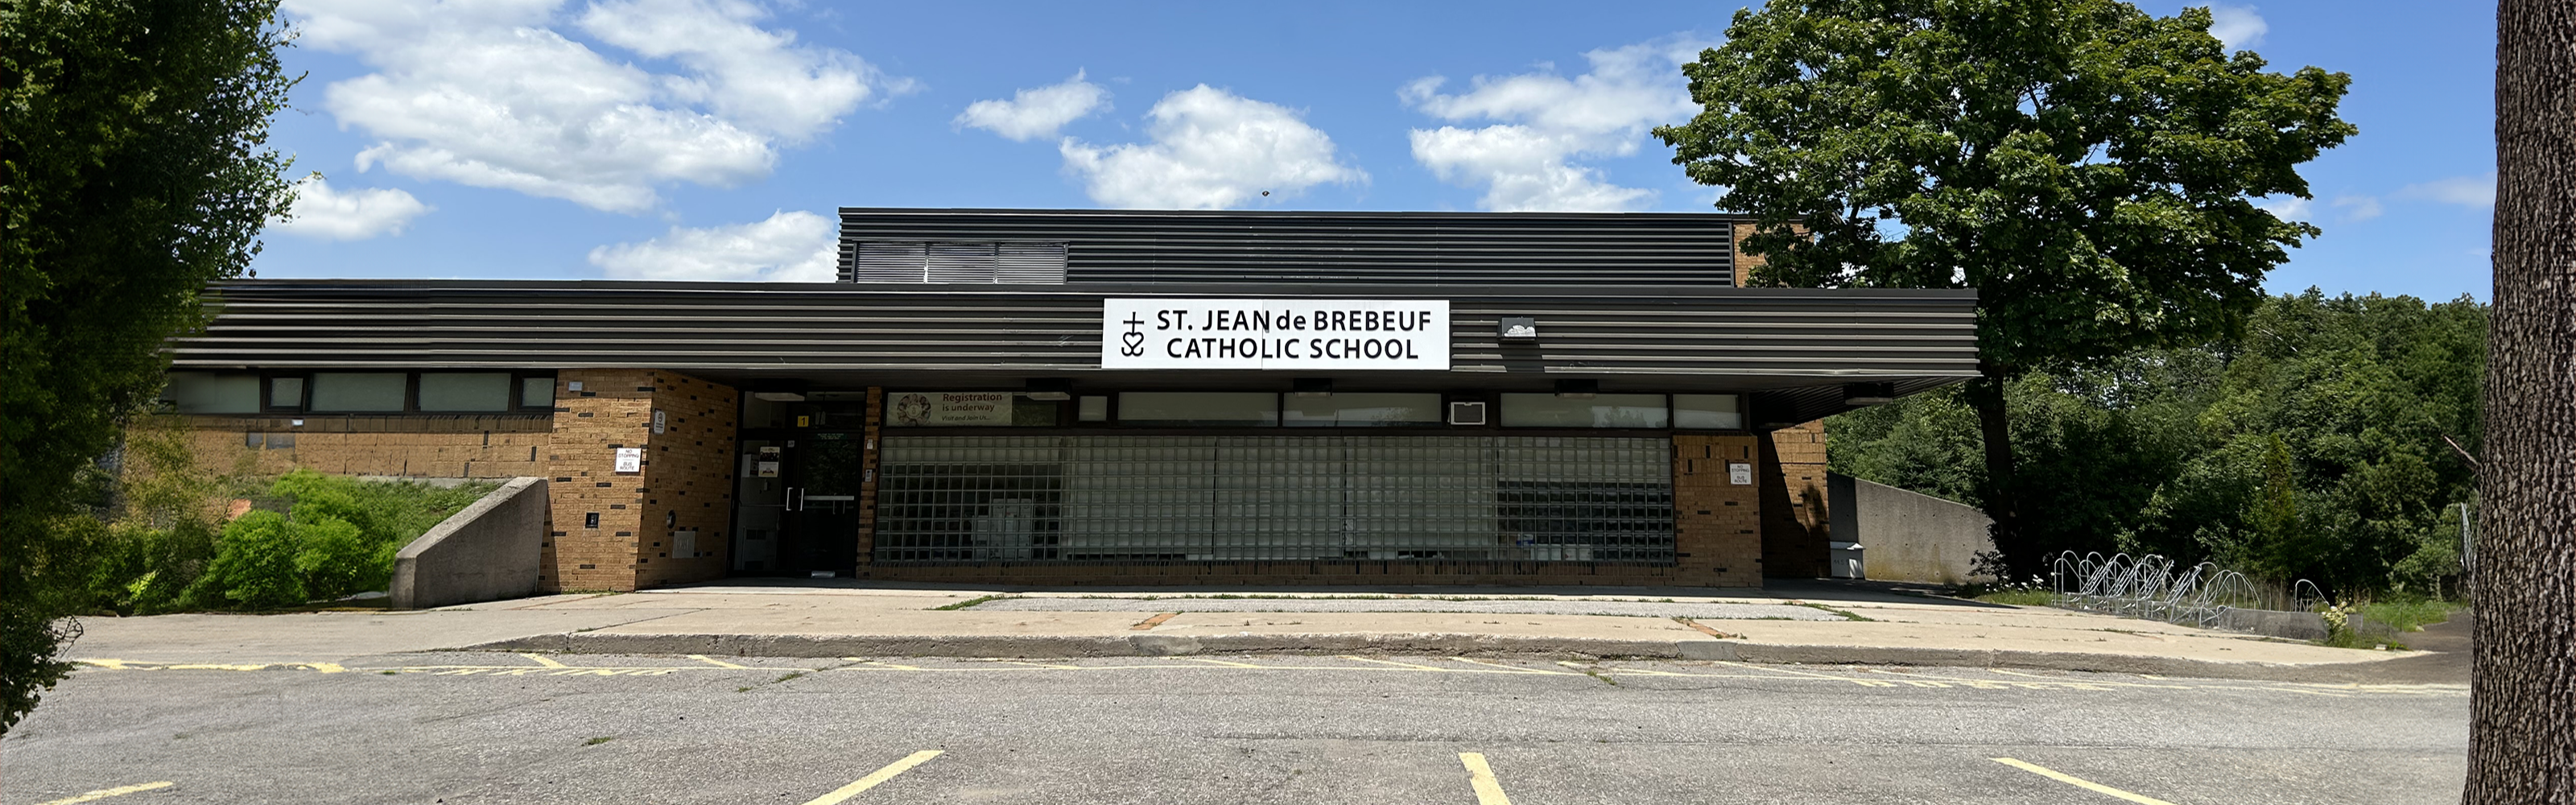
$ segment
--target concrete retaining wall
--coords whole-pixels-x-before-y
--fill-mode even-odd
[[[1975,553],[1992,549],[1989,519],[1977,508],[1839,474],[1829,475],[1832,539],[1837,542],[1858,542],[1862,547],[1864,577],[1873,580],[1958,584],[1969,580]]]
[[[414,609],[524,597],[538,591],[542,547],[550,522],[547,482],[543,478],[519,477],[444,520],[398,553],[390,593],[393,608]]]

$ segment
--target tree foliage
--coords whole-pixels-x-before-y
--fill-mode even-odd
[[[2014,450],[2022,460],[2025,528],[2037,551],[2160,553],[2189,562],[2212,560],[2273,580],[2308,578],[2347,593],[2443,594],[2458,571],[2458,505],[2474,503],[2475,469],[2449,442],[2474,455],[2481,445],[2480,387],[2488,309],[2469,298],[2429,305],[2408,296],[2326,296],[2312,291],[2269,299],[2250,317],[2243,336],[2191,347],[2136,351],[2081,369],[2028,373],[2006,388],[2014,417]],[[1829,460],[1836,472],[1976,504],[1984,485],[1956,468],[1977,466],[1977,424],[1956,390],[1912,397],[1830,419]]]
[[[268,123],[292,84],[274,54],[287,41],[270,0],[0,0],[0,308],[0,559],[0,731],[12,724],[69,668],[56,659],[63,616],[76,607],[97,525],[86,516],[107,483],[93,462],[111,450],[124,418],[157,395],[166,365],[159,349],[166,338],[201,321],[200,288],[242,271],[256,252],[260,226],[289,202],[284,159],[265,143]]]
[[[2008,559],[2017,555],[2015,478],[2004,385],[2024,372],[2068,370],[2138,350],[2228,337],[2262,298],[2260,282],[2315,226],[2277,218],[2249,197],[2309,194],[2295,168],[2356,131],[2335,114],[2350,78],[2311,67],[2281,75],[2250,50],[2230,53],[2210,34],[2207,8],[2157,18],[2116,0],[1776,0],[1736,14],[1726,42],[1683,68],[1702,112],[1688,123],[1656,129],[1695,181],[1725,188],[1716,206],[1755,216],[1758,230],[1741,245],[1767,259],[1755,282],[1803,287],[1975,288],[1979,291],[1978,338],[1984,380],[1968,399],[1988,437],[1984,497]]]

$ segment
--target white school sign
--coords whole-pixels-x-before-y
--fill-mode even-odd
[[[1450,366],[1449,300],[1265,299],[1109,299],[1103,300],[1101,368],[1106,369],[1447,370]]]

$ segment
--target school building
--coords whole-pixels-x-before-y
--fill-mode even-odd
[[[1975,376],[1973,291],[1741,288],[1743,218],[1714,214],[1218,212],[849,208],[841,211],[840,282],[818,284],[487,280],[238,280],[212,287],[213,324],[174,342],[170,401],[203,452],[253,451],[263,469],[411,478],[546,478],[551,511],[540,582],[549,589],[620,590],[746,574],[1005,584],[1545,584],[1759,586],[1764,576],[1824,576],[1828,534],[1822,417]]]

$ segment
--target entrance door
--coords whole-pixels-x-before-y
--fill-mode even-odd
[[[856,569],[857,538],[860,527],[859,492],[864,473],[864,437],[861,433],[802,430],[790,432],[747,432],[741,444],[743,450],[737,496],[739,516],[736,573],[768,575],[851,575]]]

